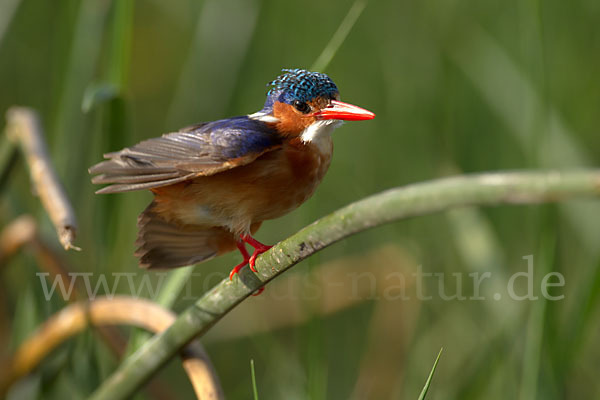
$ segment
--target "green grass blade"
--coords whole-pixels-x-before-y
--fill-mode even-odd
[[[435,371],[439,360],[443,350],[443,348],[441,348],[438,354],[425,384],[418,398],[418,400],[424,400],[428,391]]]
[[[567,332],[566,333],[567,340],[564,341],[565,347],[563,350],[564,355],[560,366],[563,371],[568,370],[576,360],[580,350],[585,342],[584,337],[591,333],[586,328],[593,319],[594,314],[600,306],[600,262],[595,267],[585,271],[578,288],[577,299],[574,304],[570,313],[569,321],[566,325]]]
[[[258,394],[256,381],[255,372],[254,361],[252,358],[250,361],[251,371],[251,375],[253,391],[253,396],[254,400],[258,400],[259,399]]]
[[[324,71],[327,67],[347,37],[350,31],[366,7],[366,0],[356,0],[348,12],[348,13],[329,42],[310,69],[313,71]]]
[[[226,111],[235,95],[235,82],[243,69],[245,57],[252,43],[252,38],[256,29],[261,3],[241,0],[220,1],[204,2],[198,15],[195,29],[186,59],[183,63],[173,97],[168,109],[165,122],[167,127],[172,128],[195,119],[199,116],[218,115]],[[210,101],[198,101],[199,93],[210,93]],[[228,24],[222,24],[226,20]]]
[[[22,0],[6,0],[0,4],[0,46],[6,32],[12,21],[15,14]]]
[[[154,301],[165,308],[171,308],[189,280],[191,279],[194,268],[193,266],[189,266],[170,271],[159,291]]]
[[[114,3],[114,13],[111,40],[110,49],[110,57],[111,61],[108,68],[109,81],[114,85],[122,92],[128,81],[128,72],[130,68],[130,62],[132,42],[134,2],[118,2]]]
[[[7,182],[10,175],[19,158],[19,154],[18,149],[14,141],[8,139],[8,138],[5,132],[0,138],[0,192],[3,186]]]
[[[108,16],[109,2],[82,2],[78,5],[76,18],[73,23],[73,34],[70,38],[70,42],[65,51],[60,57],[65,57],[64,66],[60,73],[58,81],[59,88],[54,97],[52,115],[45,123],[48,127],[49,147],[53,156],[53,162],[66,188],[77,187],[80,183],[83,176],[87,177],[86,169],[89,165],[86,156],[87,151],[75,151],[70,153],[69,157],[59,156],[65,154],[65,149],[88,149],[88,136],[80,134],[87,130],[87,122],[80,110],[83,92],[96,73],[97,65],[102,49],[102,42],[99,38],[103,37]],[[74,204],[79,204],[81,199],[84,195],[83,191],[76,191],[71,194],[71,199]]]
[[[547,298],[539,295],[539,299],[532,304],[528,320],[527,333],[523,358],[523,370],[521,380],[520,394],[519,398],[524,400],[538,398],[538,385],[542,356],[542,348],[545,334],[546,334],[544,327],[546,318]],[[543,238],[538,254],[541,254],[539,264],[535,266],[541,276],[545,276],[552,271],[552,267],[555,261],[556,238],[552,234],[548,234]]]
[[[185,267],[170,271],[163,284],[161,285],[157,294],[153,301],[164,308],[171,309],[184,287],[191,277],[194,269],[193,267]],[[132,335],[128,348],[128,354],[132,354],[136,350],[142,346],[144,342],[145,342],[153,336],[150,333],[140,329],[135,331]]]

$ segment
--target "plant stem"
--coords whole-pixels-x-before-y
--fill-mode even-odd
[[[351,30],[366,7],[366,0],[356,0],[341,23],[329,42],[328,43],[311,68],[312,71],[317,71],[324,72],[327,67],[347,37]]]
[[[9,139],[19,144],[29,168],[31,179],[36,192],[56,229],[58,237],[65,250],[73,249],[81,250],[73,244],[75,239],[77,227],[76,217],[69,199],[54,168],[54,165],[47,150],[44,132],[37,113],[33,109],[22,107],[12,107],[7,112],[7,124],[6,133]]]
[[[181,314],[167,330],[151,339],[133,355],[126,359],[116,372],[90,397],[94,400],[113,400],[129,398],[132,394],[187,343],[207,331],[228,312],[256,290],[294,265],[318,251],[344,238],[367,229],[400,219],[434,213],[458,207],[480,205],[517,204],[530,204],[562,201],[571,198],[600,196],[600,170],[581,170],[566,172],[553,171],[489,173],[445,178],[388,190],[353,203],[319,220],[278,244],[258,258],[256,265],[258,273],[254,274],[247,267],[232,281],[224,279]]]

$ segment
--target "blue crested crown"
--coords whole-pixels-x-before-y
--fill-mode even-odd
[[[272,87],[267,94],[268,98],[272,101],[276,98],[280,101],[290,104],[294,101],[306,102],[318,97],[333,97],[339,92],[337,87],[333,81],[325,74],[317,72],[312,72],[301,69],[282,69],[284,73],[266,85]]]

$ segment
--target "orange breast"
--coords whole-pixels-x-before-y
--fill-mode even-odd
[[[185,224],[213,226],[225,226],[237,234],[249,233],[251,224],[265,220],[279,217],[295,209],[311,196],[324,176],[330,164],[333,145],[329,143],[328,150],[324,151],[311,144],[304,144],[298,139],[292,139],[280,149],[267,153],[248,165],[239,167],[207,177],[199,177],[194,180],[154,190],[156,195],[157,211],[166,218]]]

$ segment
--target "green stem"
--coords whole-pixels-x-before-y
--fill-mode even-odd
[[[10,175],[18,161],[19,155],[18,149],[17,145],[15,141],[9,139],[6,132],[0,136],[0,191],[2,191],[3,185],[7,182]]]
[[[173,304],[191,277],[193,270],[190,266],[185,268],[180,268],[169,272],[165,282],[160,288],[160,290],[154,301],[159,305],[170,310]],[[150,339],[151,335],[149,332],[143,330],[137,329],[131,337],[128,347],[128,353],[132,353],[136,350],[141,347],[143,343]]]
[[[291,237],[279,243],[256,260],[257,275],[246,268],[232,281],[225,279],[204,295],[180,315],[170,328],[152,338],[134,354],[125,360],[119,368],[90,398],[96,400],[114,400],[128,398],[186,344],[194,338],[205,333],[220,319],[253,292],[299,262],[320,250],[344,238],[367,229],[400,219],[434,213],[461,206],[509,204],[529,204],[560,201],[578,197],[600,197],[600,170],[581,170],[568,172],[521,172],[493,173],[451,177],[389,190],[353,203],[309,225]]]
[[[351,30],[366,7],[366,0],[356,0],[352,6],[327,45],[310,69],[313,71],[317,71],[324,72],[335,55],[347,37]]]

